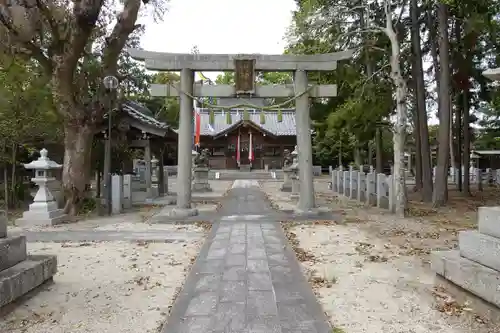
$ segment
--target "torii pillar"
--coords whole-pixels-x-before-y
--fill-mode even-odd
[[[181,71],[181,84],[167,85],[155,84],[151,85],[151,96],[180,97],[180,118],[178,148],[177,214],[192,215],[197,213],[191,207],[191,145],[193,134],[191,123],[193,102],[191,96],[200,97],[231,97],[240,96],[266,98],[296,97],[296,110],[297,142],[299,154],[300,197],[296,212],[314,212],[315,206],[312,159],[311,125],[309,109],[309,98],[321,98],[337,96],[337,85],[308,85],[307,71],[331,71],[337,69],[337,61],[352,58],[353,50],[317,55],[271,55],[249,54],[244,55],[218,54],[177,54],[152,52],[130,48],[129,53],[135,60],[144,61],[147,69],[163,71]],[[235,71],[235,85],[194,85],[194,71]],[[294,72],[294,85],[255,85],[256,71],[283,72]]]

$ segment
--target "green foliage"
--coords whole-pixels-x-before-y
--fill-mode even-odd
[[[232,117],[230,112],[228,110],[226,113],[226,124],[228,124],[228,125],[232,124]]]
[[[282,111],[280,108],[277,113],[277,120],[278,122],[282,122],[283,120],[283,116]]]
[[[260,116],[260,124],[265,124],[266,119],[264,111],[261,111]]]
[[[95,211],[97,208],[97,200],[94,198],[85,197],[82,201],[82,205],[80,210],[80,214],[83,215],[85,215]]]
[[[214,110],[211,109],[209,112],[209,122],[212,126],[215,122],[215,115]]]
[[[244,108],[243,113],[243,120],[248,121],[250,120],[250,117],[249,112],[247,108]]]

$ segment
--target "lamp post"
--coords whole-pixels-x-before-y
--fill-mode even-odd
[[[105,176],[104,183],[106,202],[106,210],[108,215],[111,215],[111,200],[112,196],[111,181],[111,137],[112,121],[113,99],[112,93],[115,92],[118,87],[118,79],[114,76],[106,76],[103,80],[104,87],[105,87],[108,94],[108,127],[106,145],[105,150],[104,175]]]

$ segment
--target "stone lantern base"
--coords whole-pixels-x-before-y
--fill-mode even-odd
[[[284,181],[280,188],[281,191],[284,192],[292,192],[292,178],[294,174],[294,170],[293,170],[289,168],[285,168],[284,170],[283,168],[284,180]]]
[[[195,192],[212,192],[208,179],[209,177],[209,168],[194,167],[193,174],[192,191]]]
[[[21,226],[42,225],[40,226],[55,225],[60,224],[66,221],[68,217],[66,214],[64,214],[62,209],[58,209],[56,201],[46,202],[35,202],[29,206],[29,210],[23,213],[23,217],[16,220],[16,225]]]

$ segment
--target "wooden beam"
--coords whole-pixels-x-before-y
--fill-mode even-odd
[[[194,97],[211,97],[224,98],[235,97],[235,87],[232,85],[210,85],[194,84]],[[292,97],[296,95],[293,84],[287,85],[257,85],[255,97],[266,98],[281,98]],[[158,84],[152,84],[150,87],[150,92],[152,96],[165,97],[179,97],[179,92],[180,88],[179,83],[174,83],[174,85]],[[337,96],[337,85],[333,84],[331,85],[313,85],[309,92],[311,97],[315,98],[320,97],[333,97]]]
[[[252,54],[185,54],[154,52],[137,49],[128,49],[128,53],[133,59],[145,62],[146,68],[152,70],[175,71],[179,71],[184,68],[188,68],[197,71],[235,71],[234,59],[255,59],[255,70],[260,71],[293,71],[297,70],[316,71],[329,71],[337,69],[337,61],[353,58],[354,50],[349,50],[333,53],[310,55],[274,55]]]

